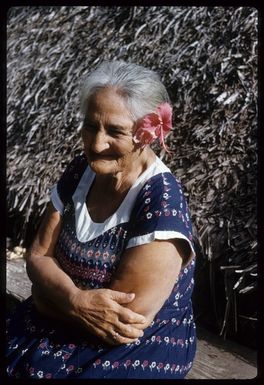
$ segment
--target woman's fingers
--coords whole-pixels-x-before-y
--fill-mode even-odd
[[[144,334],[142,329],[134,327],[134,324],[130,324],[122,322],[119,318],[119,314],[115,312],[115,316],[107,317],[105,319],[96,317],[90,317],[89,321],[84,318],[83,320],[85,323],[88,321],[87,327],[91,329],[91,328],[95,331],[97,335],[102,336],[106,336],[112,340],[115,339],[120,343],[130,343],[143,336]],[[119,305],[115,303],[115,306],[118,307]]]
[[[127,293],[116,291],[109,289],[108,289],[110,297],[113,300],[120,304],[124,304],[129,303],[135,298],[135,293]]]
[[[119,318],[121,322],[128,324],[141,324],[142,326],[147,322],[146,318],[142,315],[135,312],[130,309],[123,307],[120,306],[119,313]]]
[[[144,334],[143,330],[141,330],[132,326],[132,325],[125,324],[121,322],[119,322],[115,327],[116,330],[120,336],[131,339],[136,339],[142,337]]]
[[[123,343],[128,343],[141,337],[144,335],[143,330],[137,328],[132,324],[123,323],[118,316],[117,316],[107,319],[109,320],[103,319],[91,319],[90,317],[89,323],[95,331],[100,331],[112,339],[118,334],[118,337],[122,337]],[[117,340],[120,341],[120,338]],[[125,342],[124,337],[126,340]]]
[[[131,343],[143,336],[143,329],[145,329],[147,321],[145,317],[125,307],[124,304],[131,302],[135,297],[134,293],[129,294],[108,289],[98,289],[85,292],[83,292],[75,298],[75,316],[82,322],[80,323],[108,343],[117,344],[122,344]]]
[[[139,338],[129,338],[122,336],[118,333],[108,338],[109,343],[112,345],[119,345],[123,344],[134,343]]]
[[[121,321],[128,323],[137,323],[142,324],[146,323],[146,318],[142,315],[135,312],[127,308],[120,306],[119,310],[120,310]],[[114,301],[118,303],[120,305],[129,303],[135,298],[135,294],[133,293],[125,293],[108,289],[110,294],[110,298]]]
[[[92,328],[93,333],[97,335],[99,337],[105,342],[111,345],[117,345],[124,344],[133,343],[139,338],[137,337],[132,338],[120,334],[116,331],[112,329],[110,331],[107,327],[106,329],[98,328],[98,327],[94,325],[89,329],[91,330]]]

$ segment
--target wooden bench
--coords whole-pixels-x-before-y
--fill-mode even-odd
[[[186,379],[251,379],[257,377],[257,352],[244,346],[229,340],[225,340],[217,335],[213,334],[197,324],[197,351],[196,356],[192,370],[188,374]],[[7,295],[7,308],[11,309],[19,302],[30,296],[31,292],[31,284],[26,272],[25,260],[22,258],[7,261],[7,285],[6,289]]]

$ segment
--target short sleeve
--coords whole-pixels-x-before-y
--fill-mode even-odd
[[[58,193],[57,186],[57,182],[51,189],[51,191],[50,198],[53,205],[56,210],[62,215],[64,210],[64,204],[62,202]]]
[[[191,258],[195,255],[193,242],[192,227],[189,209],[180,183],[171,173],[167,172],[158,174],[148,180],[139,193],[132,211],[131,222],[131,227],[128,239],[127,248],[152,242],[153,240],[182,239],[186,240],[190,246]]]
[[[71,199],[84,172],[87,166],[87,162],[86,158],[84,154],[75,157],[68,165],[60,178],[56,184],[52,187],[50,196],[52,204],[56,210],[60,212],[61,216],[63,214],[64,208]]]

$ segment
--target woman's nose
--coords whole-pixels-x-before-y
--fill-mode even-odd
[[[91,150],[94,152],[99,153],[109,148],[109,144],[108,141],[107,136],[104,131],[99,130],[94,135],[91,142]]]

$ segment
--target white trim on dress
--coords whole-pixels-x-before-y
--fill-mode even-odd
[[[63,213],[64,206],[58,194],[57,189],[57,182],[51,189],[50,197],[53,205],[56,210],[62,215]]]
[[[147,235],[138,236],[131,238],[128,242],[126,249],[137,246],[149,243],[155,240],[155,239],[159,240],[178,239],[183,239],[187,241],[191,249],[191,256],[188,258],[191,259],[195,256],[195,252],[193,246],[191,242],[186,236],[179,232],[175,231],[170,231],[162,230],[160,231],[155,231],[151,233],[145,234]]]

